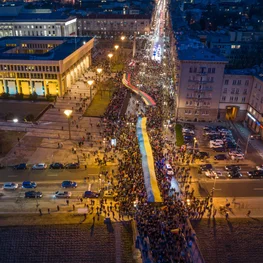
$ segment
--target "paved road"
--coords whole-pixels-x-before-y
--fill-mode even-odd
[[[261,178],[260,180],[254,179],[255,180],[245,179],[241,180],[229,179],[224,180],[218,179],[217,181],[216,179],[215,189],[214,193],[215,197],[261,197],[263,194],[263,181]],[[209,193],[214,186],[214,180],[209,180],[204,181],[200,181],[200,185],[203,190],[201,193]],[[198,182],[196,182],[197,188],[198,186]]]

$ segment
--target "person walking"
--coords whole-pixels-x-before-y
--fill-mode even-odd
[[[58,204],[57,207],[57,211],[60,211],[60,208]]]
[[[247,215],[249,217],[251,213],[251,210],[248,210]]]
[[[51,212],[49,208],[48,209],[48,214],[52,213]]]
[[[213,214],[213,218],[215,218],[217,211],[217,209],[214,209]]]
[[[39,211],[40,216],[42,216],[42,210],[40,208]]]
[[[229,213],[227,211],[225,215],[226,220],[228,220],[229,216]]]

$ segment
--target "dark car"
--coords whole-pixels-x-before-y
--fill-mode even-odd
[[[242,175],[238,170],[234,171],[235,170],[231,171],[228,173],[228,177],[231,178],[241,178],[242,176]]]
[[[220,147],[216,148],[211,148],[216,152],[226,152],[226,149],[223,147]]]
[[[83,195],[83,198],[98,198],[99,197],[99,193],[94,192],[90,191],[85,191]]]
[[[62,188],[76,188],[77,187],[77,183],[72,181],[63,181],[62,184]]]
[[[200,165],[199,169],[202,171],[208,171],[213,169],[213,166],[210,164],[203,164],[205,165]]]
[[[249,171],[248,174],[249,178],[253,179],[254,178],[263,178],[263,171],[261,170],[255,170],[253,171]]]
[[[60,163],[52,163],[51,165],[50,163],[49,169],[63,169],[64,167],[64,165]]]
[[[27,192],[25,192],[25,198],[41,198],[43,196],[42,193],[43,192],[29,191]]]
[[[214,160],[226,160],[227,158],[228,157],[224,154],[219,154],[214,156]]]
[[[67,169],[78,169],[79,168],[79,164],[77,163],[70,163],[66,164],[64,168]]]
[[[12,167],[16,170],[23,170],[27,169],[27,164],[25,163],[21,163]]]
[[[241,170],[240,166],[236,165],[227,165],[226,167],[225,165],[225,170],[230,171],[235,170],[239,170],[240,171]]]
[[[22,184],[22,188],[28,188],[26,189],[31,188],[36,188],[37,186],[38,185],[34,182],[30,181],[24,181]]]
[[[205,158],[209,158],[209,153],[205,152],[201,152],[197,153],[197,158],[204,159]]]

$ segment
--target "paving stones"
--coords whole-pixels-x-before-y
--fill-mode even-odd
[[[1,227],[0,230],[0,262],[9,263],[28,263],[32,262],[36,263],[41,262],[61,262],[80,263],[84,262],[97,263],[116,263],[115,238],[114,231],[109,233],[104,225],[95,225],[94,230],[91,232],[91,225],[87,224],[81,224],[79,225],[73,224],[71,225],[55,225],[33,226]],[[122,263],[132,263],[132,254],[131,247],[132,233],[129,232],[130,227],[128,223],[127,227],[120,223],[113,223],[113,229],[116,228],[115,224],[120,224],[121,238],[122,242],[121,247]]]
[[[191,222],[197,234],[201,251],[204,257],[206,263],[257,263],[262,262],[263,254],[262,244],[263,240],[263,235],[261,234],[263,230],[263,219],[231,219],[227,222],[225,219],[207,220],[206,219],[199,222]]]

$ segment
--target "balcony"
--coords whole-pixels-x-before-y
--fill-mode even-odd
[[[200,89],[200,88],[193,87],[189,87],[186,89],[191,90],[197,92],[202,92],[211,91],[214,89],[211,87],[204,87]]]
[[[193,80],[189,79],[188,82],[194,82],[192,83],[203,84],[212,83],[215,81],[213,80]]]

